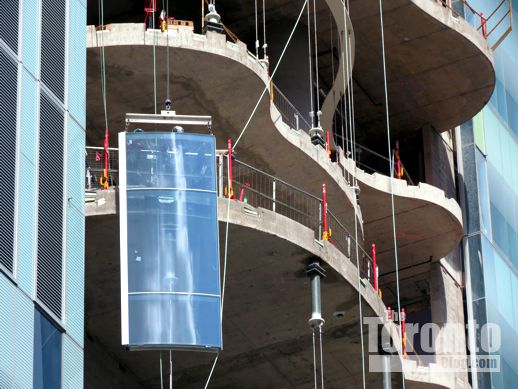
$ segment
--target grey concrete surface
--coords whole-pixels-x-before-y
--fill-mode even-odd
[[[109,123],[112,133],[124,130],[124,116],[126,112],[145,113],[154,112],[153,73],[153,44],[156,38],[157,77],[158,81],[157,98],[159,111],[166,95],[166,44],[170,45],[172,92],[173,108],[180,114],[210,114],[213,118],[213,128],[218,148],[226,148],[229,136],[236,141],[267,83],[267,72],[247,51],[243,43],[234,44],[228,43],[223,35],[210,33],[205,36],[195,34],[186,29],[180,29],[179,33],[167,36],[159,32],[145,32],[143,24],[115,24],[107,27],[106,31],[95,32],[94,27],[89,27],[87,37],[87,145],[101,145],[104,133],[104,115],[101,91],[99,46],[102,38],[106,55],[107,92]],[[306,134],[293,134],[288,140],[286,125],[279,130],[280,115],[273,116],[269,97],[267,92],[259,105],[256,113],[236,149],[238,158],[313,194],[320,197],[322,182],[328,184],[328,206],[350,231],[354,231],[354,194],[339,171],[339,167],[329,161],[324,149],[311,144]],[[116,142],[116,137],[112,136],[111,146]]]
[[[323,297],[323,314],[326,320],[324,331],[324,345],[327,387],[341,387],[348,382],[357,382],[361,370],[359,340],[357,278],[356,267],[332,245],[326,244],[322,247],[313,241],[313,231],[285,217],[263,209],[252,209],[256,215],[243,211],[248,205],[231,200],[229,219],[228,269],[226,287],[224,315],[224,349],[211,387],[269,388],[292,387],[308,388],[312,386],[311,353],[311,337],[307,321],[310,315],[310,296],[309,283],[304,269],[307,259],[317,254],[324,259],[328,274],[322,285]],[[118,221],[115,215],[87,216],[86,269],[86,331],[95,339],[96,347],[100,347],[126,370],[136,376],[139,384],[148,388],[159,387],[159,354],[155,352],[127,352],[120,345],[120,311]],[[207,376],[213,356],[201,353],[174,352],[176,385],[183,388],[200,388]],[[360,284],[363,297],[363,312],[365,316],[382,316],[385,308],[371,287]],[[219,199],[220,243],[223,252],[228,200]],[[86,383],[96,371],[88,366],[91,361],[102,354],[94,348],[86,347]],[[380,378],[377,374],[368,374],[369,385],[377,385]],[[344,311],[344,317],[340,318],[333,315],[334,311]]]
[[[376,243],[380,274],[389,273],[395,269],[394,262],[394,251],[391,196],[391,184],[394,195],[397,246],[398,250],[399,267],[404,268],[423,263],[429,260],[437,261],[452,251],[458,245],[463,233],[461,208],[455,200],[446,198],[444,191],[427,184],[420,184],[416,186],[410,186],[403,180],[392,179],[385,175],[367,173],[356,167],[353,161],[349,159],[345,160],[342,153],[339,160],[350,174],[355,174],[360,190],[360,200],[363,211],[366,246]]]
[[[489,99],[494,88],[495,78],[492,53],[485,39],[462,18],[453,18],[450,11],[436,0],[395,0],[383,2],[390,116],[393,137],[402,137],[429,124],[439,131],[445,131],[464,122],[479,112]],[[356,119],[366,138],[386,133],[385,119],[383,74],[382,70],[379,7],[378,0],[352,0],[350,4],[350,13],[355,33],[356,45],[356,65],[353,74],[355,85]]]

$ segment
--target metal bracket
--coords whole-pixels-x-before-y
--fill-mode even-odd
[[[128,128],[130,124],[160,124],[183,125],[206,126],[210,128],[212,127],[212,116],[188,115],[177,115],[175,111],[167,111],[163,110],[160,114],[147,114],[127,113],[125,121],[126,123],[126,128]]]

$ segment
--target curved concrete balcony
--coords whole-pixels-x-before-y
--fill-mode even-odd
[[[309,327],[311,293],[305,267],[309,259],[316,256],[322,259],[328,275],[322,282],[322,307],[325,320],[323,344],[325,362],[326,382],[343,386],[352,385],[361,379],[361,361],[358,302],[358,272],[355,264],[330,243],[318,244],[314,238],[314,231],[289,218],[269,210],[253,207],[249,204],[220,198],[218,214],[220,225],[220,248],[223,262],[226,222],[228,217],[229,227],[227,273],[223,325],[224,349],[211,384],[216,387],[228,387],[238,382],[240,387],[268,388],[279,387],[312,388],[312,366],[311,333]],[[98,192],[104,199],[104,215],[95,216],[87,207],[86,230],[86,330],[100,348],[126,370],[131,372],[142,387],[160,387],[159,352],[128,352],[120,346],[120,312],[118,218],[115,205],[115,190]],[[183,388],[198,388],[203,386],[214,358],[213,354],[181,352],[173,355],[175,383]],[[370,284],[364,280],[359,283],[364,317],[386,317],[385,307]],[[380,373],[367,373],[367,387],[381,386]],[[96,385],[95,375],[86,365],[85,381]],[[91,361],[90,350],[87,345],[85,360]],[[369,335],[365,332],[365,347]],[[396,383],[399,375],[393,374]]]
[[[104,45],[106,58],[107,100],[109,125],[112,132],[124,131],[124,114],[128,112],[143,113],[154,113],[154,92],[153,81],[156,74],[158,112],[166,98],[167,88],[166,46],[169,45],[172,107],[177,113],[195,115],[212,115],[214,132],[219,148],[225,148],[228,137],[236,140],[264,89],[269,83],[267,71],[247,50],[243,43],[234,44],[227,42],[225,36],[210,32],[206,35],[197,35],[186,27],[180,27],[177,32],[145,31],[143,24],[112,24],[100,32],[90,25],[87,35],[87,144],[101,146],[104,132],[104,114],[101,90],[101,64],[100,45]],[[269,173],[274,174],[311,193],[320,195],[323,182],[327,184],[328,202],[337,217],[350,231],[354,231],[354,210],[356,206],[355,193],[345,180],[341,168],[330,161],[324,149],[311,144],[309,136],[301,131],[294,131],[284,122],[281,114],[271,101],[268,91],[262,99],[248,128],[237,147],[237,153],[240,158]],[[358,224],[361,230],[361,212],[357,206]],[[156,58],[156,73],[153,67],[153,59]]]
[[[438,131],[448,130],[473,117],[489,100],[495,85],[495,76],[492,52],[482,34],[460,17],[456,17],[440,0],[396,0],[383,2],[390,116],[392,135],[400,138],[427,125],[431,125]],[[380,30],[379,0],[352,0],[350,4],[350,14],[355,31],[356,49],[356,63],[361,65],[354,68],[353,77],[355,84],[356,122],[366,137],[375,136],[385,131],[385,112]]]
[[[394,195],[397,245],[398,249],[399,268],[406,268],[426,262],[435,260],[439,260],[451,252],[458,244],[463,235],[462,214],[459,204],[453,199],[448,199],[443,191],[433,186],[421,183],[416,186],[408,185],[405,180],[400,180],[376,173],[370,174],[356,167],[354,160],[346,159],[340,153],[340,162],[351,175],[355,175],[360,189],[360,202],[363,210],[365,239],[368,243],[375,243],[377,247],[378,261],[380,268],[380,273],[390,273],[395,270],[394,257],[393,224],[391,202],[391,183]]]

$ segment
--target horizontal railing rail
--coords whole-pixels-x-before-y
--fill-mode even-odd
[[[313,230],[315,239],[322,242],[323,234],[323,199],[303,190],[281,179],[237,159],[233,158],[232,182],[233,200],[249,203],[252,207],[267,209],[291,219]],[[356,266],[357,261],[356,256],[355,237],[333,213],[328,208],[327,213],[328,227],[332,233],[328,241],[347,257]],[[104,163],[105,153],[103,147],[86,147],[86,188],[88,190],[100,188],[99,179],[104,173]],[[228,160],[228,152],[217,150],[217,191],[219,197],[228,197],[229,193]],[[359,243],[358,245],[360,276],[373,283],[372,260]],[[108,173],[111,186],[116,186],[118,182],[118,148],[109,148],[109,166]]]
[[[290,101],[280,90],[276,85],[272,83],[272,90],[271,94],[273,103],[279,111],[282,117],[284,122],[292,128],[296,130],[302,130],[307,132],[311,129],[311,125],[297,109]]]

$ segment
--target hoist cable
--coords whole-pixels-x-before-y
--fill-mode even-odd
[[[207,389],[214,371],[215,369],[215,367],[219,358],[219,353],[218,353],[215,358],[211,369],[208,376],[206,383],[204,387],[204,389]]]
[[[314,46],[315,66],[315,70],[316,92],[316,96],[317,100],[316,111],[320,111],[320,94],[319,83],[319,79],[318,52],[317,32],[316,9],[316,5],[315,0],[313,0],[313,8],[314,30]],[[321,124],[320,123],[318,115],[317,116],[317,125]]]
[[[153,79],[154,101],[154,113],[157,114],[157,85],[156,78],[157,80],[156,73],[156,38],[157,38],[155,29],[156,7],[155,1],[153,1],[153,9],[152,7],[153,13],[152,25],[153,33]]]
[[[399,274],[398,255],[397,240],[395,216],[395,208],[393,184],[394,162],[392,158],[389,158],[390,170],[391,177],[389,181],[390,183],[391,204],[394,253],[396,284],[396,290],[398,309],[398,317],[400,322],[399,331],[400,339],[403,339],[401,324],[401,308],[400,295]],[[392,154],[390,132],[389,104],[388,91],[387,72],[385,46],[383,13],[382,0],[379,0],[380,24],[381,36],[382,56],[384,87],[386,126],[387,131],[388,153],[389,157]],[[405,389],[405,378],[404,369],[401,370],[402,378],[402,388]]]
[[[170,91],[170,58],[169,37],[169,30],[168,26],[169,10],[169,0],[167,0],[166,7],[166,52],[167,74],[167,92],[166,98],[172,100],[171,98]]]
[[[267,58],[267,54],[266,50],[267,46],[266,33],[266,25],[265,0],[262,1],[263,15],[263,52],[264,58],[262,59],[266,60]]]
[[[344,97],[344,105],[346,100],[347,101],[346,110],[348,110],[349,127],[351,136],[351,151],[353,146],[353,141],[352,137],[353,133],[354,121],[352,114],[353,108],[354,108],[351,96],[351,91],[352,83],[348,79],[351,74],[352,77],[352,49],[350,43],[349,35],[347,29],[347,15],[345,6],[345,2],[343,2],[343,8],[344,28],[342,50],[343,69]],[[365,389],[366,385],[365,358],[363,324],[363,314],[361,288],[361,280],[358,241],[358,205],[356,188],[357,184],[355,171],[353,174],[353,187],[355,188],[354,209],[355,212],[354,217],[355,251],[357,272],[357,280],[358,298],[360,334],[361,355],[362,377],[362,388]],[[345,98],[346,89],[346,85],[348,86],[347,91],[347,99]],[[354,161],[354,153],[351,153]]]
[[[309,69],[309,77],[310,97],[310,101],[311,111],[310,110],[311,127],[315,127],[314,119],[315,115],[314,103],[313,90],[313,75],[312,60],[311,37],[310,9],[310,1],[307,4],[307,13],[308,47]]]
[[[104,115],[105,123],[105,129],[107,130],[109,129],[108,124],[107,104],[106,87],[106,62],[105,58],[104,35],[104,1],[100,0],[99,7],[99,23],[101,27],[101,36],[100,40],[101,46],[100,50],[101,54],[101,90],[103,102]]]
[[[320,355],[320,367],[321,385],[321,389],[324,389],[324,373],[323,354],[322,334],[322,325],[319,325],[318,327],[319,331],[319,335]]]
[[[169,350],[169,356],[170,374],[170,380],[169,389],[173,389],[173,372],[172,355],[172,350]]]
[[[255,0],[255,43],[255,47],[256,59],[259,59],[259,41],[258,22],[258,7],[257,0]]]
[[[298,25],[305,7],[309,0],[304,0],[304,2],[298,16],[294,26],[292,30],[282,51],[274,70],[271,75],[268,81],[272,81],[281,63],[288,46],[293,36]],[[267,82],[256,104],[243,128],[234,144],[234,150],[242,137],[246,131],[263,97],[268,90],[270,86],[270,82]]]
[[[317,381],[317,367],[316,354],[315,335],[315,328],[312,328],[312,337],[313,357],[313,371],[314,385],[314,389],[316,389],[318,388]]]

